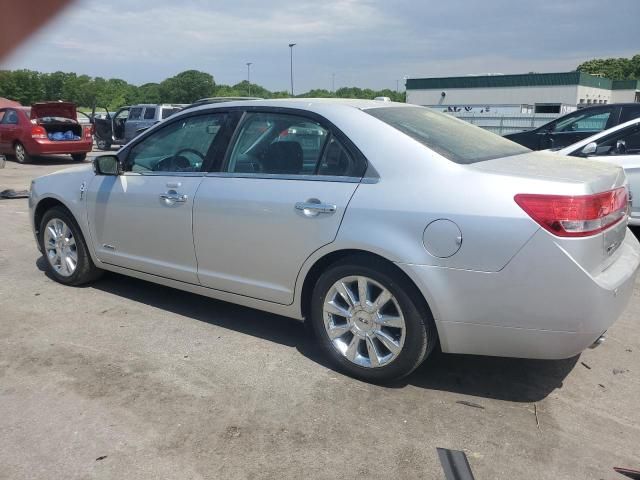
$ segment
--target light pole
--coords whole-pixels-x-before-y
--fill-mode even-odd
[[[335,73],[332,73],[332,93],[336,92],[335,91]]]
[[[297,44],[295,43],[291,43],[288,45],[290,49],[290,66],[291,86],[291,95],[293,98],[294,94],[294,89],[293,68],[293,47]]]
[[[250,73],[250,67],[252,64],[252,62],[247,62],[246,64],[247,68],[247,72],[248,90],[248,96],[251,96],[251,92]]]

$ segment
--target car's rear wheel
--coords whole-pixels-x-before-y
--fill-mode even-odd
[[[26,150],[23,144],[17,141],[14,147],[14,151],[15,157],[17,162],[23,164],[31,162],[31,157]]]
[[[95,138],[97,148],[101,150],[109,150],[111,147],[111,143],[106,140],[102,139],[103,138],[96,137],[96,140]]]
[[[79,162],[86,160],[87,156],[86,152],[82,154],[73,154],[71,155],[73,160]]]
[[[437,334],[431,313],[417,290],[397,269],[383,261],[371,258],[355,256],[332,266],[321,275],[314,288],[311,307],[311,320],[314,331],[325,353],[338,368],[350,375],[367,381],[380,382],[396,379],[407,375],[421,364],[437,343]]]
[[[45,212],[40,225],[39,238],[43,253],[47,261],[48,270],[58,282],[68,285],[79,285],[90,282],[96,279],[102,274],[102,270],[96,267],[91,258],[85,241],[78,225],[71,215],[64,207],[54,207]]]

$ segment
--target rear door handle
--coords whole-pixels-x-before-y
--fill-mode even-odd
[[[297,202],[295,205],[295,209],[301,211],[306,216],[316,216],[320,214],[332,214],[336,212],[338,206],[331,204],[325,204],[318,201],[313,201],[316,199],[312,199],[305,202]]]

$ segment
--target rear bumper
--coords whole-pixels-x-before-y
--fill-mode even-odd
[[[61,141],[39,140],[33,139],[25,145],[25,147],[30,155],[70,154],[81,154],[91,152],[93,144],[93,139],[86,139],[71,141]]]
[[[559,359],[574,356],[590,346],[612,325],[623,312],[631,298],[640,263],[640,244],[628,229],[623,243],[616,251],[609,267],[597,275],[591,275],[577,264],[568,253],[549,240],[547,232],[538,231],[503,270],[492,273],[402,264],[398,264],[415,282],[423,292],[433,310],[442,348],[444,352],[542,359]]]

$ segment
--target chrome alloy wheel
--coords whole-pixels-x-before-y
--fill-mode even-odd
[[[19,163],[24,163],[26,158],[26,151],[23,145],[18,143],[15,147],[15,156]]]
[[[336,281],[326,294],[323,305],[323,317],[325,330],[335,349],[350,361],[362,367],[374,368],[384,366],[392,362],[401,352],[404,344],[406,329],[403,314],[395,297],[381,284],[365,276],[349,276]]]
[[[44,233],[44,242],[45,253],[48,260],[53,269],[60,275],[64,277],[69,277],[75,272],[78,260],[77,248],[75,239],[71,230],[65,222],[58,218],[52,218],[46,225]]]

